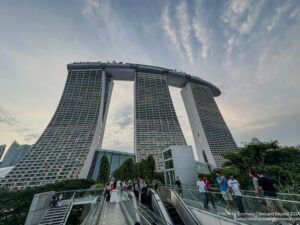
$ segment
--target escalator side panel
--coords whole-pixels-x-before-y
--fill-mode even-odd
[[[168,188],[168,187],[163,186],[159,188],[159,193],[162,201],[174,207],[179,215],[184,224],[189,225],[200,225],[200,224],[192,213],[180,197],[176,192]]]

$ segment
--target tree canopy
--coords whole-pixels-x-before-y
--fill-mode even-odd
[[[135,164],[131,158],[125,160],[120,167],[113,172],[113,176],[118,179],[123,180],[127,180],[137,178],[141,178],[149,180],[150,182],[154,179],[155,173],[155,161],[153,156],[149,155],[146,159],[143,159],[139,162],[135,162]]]
[[[238,148],[237,151],[224,153],[223,156],[227,161],[223,164],[222,168],[215,169],[211,173],[211,178],[214,179],[216,170],[221,170],[225,176],[229,176],[229,174],[234,174],[236,178],[240,181],[242,188],[246,188],[252,184],[252,182],[248,175],[249,171],[263,171],[265,175],[271,178],[281,187],[288,186],[295,190],[300,190],[300,152],[299,148],[291,147],[283,147],[279,146],[277,141],[271,141],[271,142],[255,144],[248,144],[243,147]]]
[[[104,154],[101,159],[100,164],[99,174],[98,177],[97,182],[104,184],[107,182],[108,182],[110,174],[110,167],[108,158],[106,154]]]

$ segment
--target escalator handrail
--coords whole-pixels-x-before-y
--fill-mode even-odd
[[[178,194],[179,193],[175,193],[177,192],[171,189],[167,186],[162,186],[159,188],[165,188],[167,189],[174,194],[179,201],[180,203],[188,214],[189,214],[190,218],[192,219],[194,223],[200,225],[200,224],[197,220],[193,214],[187,206],[182,199]],[[183,219],[182,216],[178,210],[177,211],[180,216],[182,220]]]
[[[167,224],[173,225],[173,223],[164,205],[163,204],[161,199],[157,193],[152,189],[150,189],[151,193],[154,197],[156,201],[154,202],[156,203],[158,207],[157,207],[160,211],[161,216],[163,217]]]

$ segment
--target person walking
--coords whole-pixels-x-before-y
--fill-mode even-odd
[[[281,201],[279,200],[276,192],[277,192],[274,181],[269,178],[264,176],[263,172],[257,172],[258,179],[259,189],[263,191],[268,209],[269,211],[277,221],[277,224],[281,224],[280,219],[276,216],[277,212],[278,208],[279,209],[288,216],[289,219],[292,225],[296,225],[298,223],[291,216],[287,209],[285,209]]]
[[[211,187],[210,182],[207,178],[208,177],[203,177],[203,179],[202,179],[205,184],[206,184],[207,192],[206,191],[207,195],[207,199],[206,197],[207,201],[207,206],[208,204],[208,200],[209,198],[213,206],[213,208],[216,208],[214,200],[214,197],[211,192],[212,191]]]
[[[264,198],[263,190],[261,189],[259,189],[258,179],[255,175],[255,173],[256,172],[252,171],[247,175],[252,178],[253,186],[253,187],[255,191],[255,195],[256,197],[260,197],[259,199],[259,203],[267,210],[268,210],[267,207],[266,200]]]
[[[175,183],[177,191],[177,192],[181,198],[182,196],[182,185],[180,180],[178,176],[177,175]]]
[[[139,191],[139,185],[138,180],[135,180],[134,183],[134,193],[137,200],[139,200],[139,193],[140,189]]]
[[[127,186],[126,181],[124,181],[122,185],[122,190],[125,191],[126,191],[126,184]]]
[[[234,175],[230,175],[230,179],[228,181],[228,189],[232,191],[235,196],[237,204],[237,209],[238,207],[239,213],[245,214],[243,213],[245,213],[242,200],[242,195],[240,191],[240,185],[238,181],[234,178]]]
[[[159,184],[157,179],[155,182],[155,186],[154,186],[156,193],[158,190],[158,186]]]
[[[54,194],[52,198],[52,203],[51,201],[52,207],[56,207],[57,205],[57,196]]]
[[[131,179],[130,181],[129,179],[128,184],[128,189],[129,191],[133,191],[133,186],[134,184]]]
[[[148,187],[147,182],[144,182],[143,185],[141,192],[141,203],[145,205],[147,205],[148,201],[149,191]]]
[[[224,175],[223,177],[221,171],[217,171],[216,174],[217,178],[216,179],[219,185],[220,190],[223,198],[226,202],[227,205],[225,209],[225,210],[228,214],[229,212],[234,213],[232,206],[232,202],[233,200],[231,194],[229,192],[227,185],[227,179]]]
[[[105,189],[106,202],[109,202],[110,201],[111,193],[111,186],[109,182],[107,182],[105,188]]]
[[[119,191],[117,189],[117,184],[115,181],[114,184],[113,184],[110,198],[110,202],[117,202],[118,200],[118,193]]]
[[[144,181],[141,179],[139,179],[139,199],[141,199],[142,190],[144,185]]]
[[[201,176],[198,176],[197,186],[202,196],[204,208],[208,208],[207,199],[207,192],[206,194],[207,188],[205,183],[202,179]]]

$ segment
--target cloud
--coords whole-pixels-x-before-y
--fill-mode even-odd
[[[240,42],[238,38],[234,35],[232,35],[227,41],[227,53],[230,54],[231,54],[232,51],[234,47],[239,46],[240,44]]]
[[[265,1],[261,1],[256,5],[255,5],[249,13],[247,17],[246,21],[243,22],[240,27],[239,32],[242,34],[248,34],[252,29],[256,23],[259,16],[265,4]]]
[[[180,51],[180,44],[179,44],[177,36],[176,31],[173,26],[172,26],[170,17],[169,16],[169,7],[170,6],[166,5],[165,6],[162,13],[161,18],[161,22],[163,29],[165,32],[167,36],[175,46],[178,51]]]
[[[243,16],[246,11],[247,7],[250,5],[250,1],[246,0],[233,0],[229,2],[227,7],[221,16],[221,21],[226,24],[232,29],[238,29],[240,24],[240,20],[241,20]]]
[[[113,60],[129,62],[131,61],[137,63],[152,63],[151,57],[147,53],[146,47],[142,42],[146,40],[141,40],[142,35],[145,30],[139,22],[139,20],[130,20],[129,16],[125,14],[115,5],[117,1],[105,0],[85,0],[82,11],[82,15],[88,20],[93,30],[97,35],[100,43],[97,44],[101,47],[102,52],[101,56],[103,60]]]
[[[33,133],[29,134],[25,134],[24,137],[24,141],[28,142],[32,142],[33,140],[37,140],[41,134],[37,133]]]
[[[187,10],[187,6],[186,2],[182,0],[176,7],[177,14],[176,15],[177,20],[179,27],[179,36],[184,49],[190,62],[193,63],[194,59],[193,60],[193,55],[190,37],[191,35],[191,27],[189,15]]]
[[[207,29],[201,19],[201,12],[200,14],[201,5],[199,4],[199,0],[195,3],[197,4],[195,8],[195,15],[192,20],[192,27],[196,38],[198,42],[202,45],[202,49],[201,54],[202,59],[206,59],[207,58],[208,50],[210,46],[211,35],[211,31]]]
[[[289,18],[292,19],[296,19],[299,23],[300,21],[300,7],[299,7],[295,9],[290,13]]]
[[[114,114],[113,113],[113,117],[114,123],[117,123],[120,127],[122,129],[126,128],[128,126],[133,124],[133,114],[132,107],[131,105],[127,105],[123,107],[122,108],[122,109]]]
[[[257,3],[249,2],[251,1],[237,0],[232,0],[224,12],[221,16],[221,21],[229,26],[230,29],[238,31],[241,35],[249,34],[256,23],[258,18],[259,17],[262,10],[265,5],[265,1],[257,1]]]
[[[276,10],[276,14],[273,17],[270,24],[267,27],[267,31],[270,32],[278,23],[282,15],[290,9],[292,5],[290,4],[286,4],[282,6],[277,8]]]
[[[14,115],[5,108],[2,106],[0,106],[0,129],[1,131],[9,134],[14,135],[14,139],[16,139],[20,137],[25,141],[31,142],[36,140],[39,136],[41,134],[35,133],[34,133],[32,129],[27,127],[26,126],[23,122],[18,121]]]
[[[15,126],[19,123],[18,122],[15,117],[14,117],[2,106],[0,106],[0,123],[11,126]]]
[[[122,114],[122,117],[118,118],[115,116],[110,116],[107,118],[107,122],[104,135],[102,148],[105,149],[118,150],[122,151],[133,152],[134,132],[132,118],[128,120],[128,119],[125,118],[130,118],[130,116]],[[134,112],[131,112],[131,116],[132,114]]]

